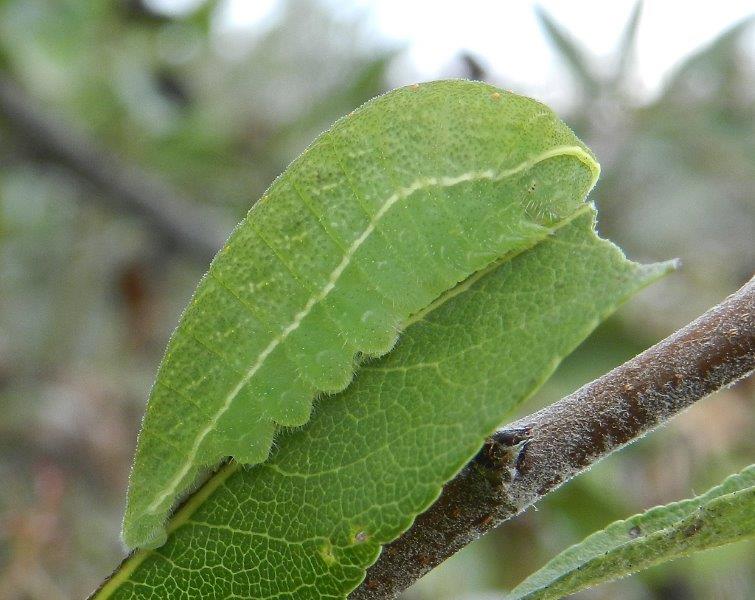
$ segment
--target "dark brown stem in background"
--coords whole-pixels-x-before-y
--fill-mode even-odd
[[[232,224],[221,222],[215,213],[189,201],[169,185],[156,176],[128,163],[61,121],[47,115],[8,77],[0,74],[0,116],[11,131],[32,151],[69,169],[96,187],[103,194],[97,199],[122,212],[138,216],[144,224],[155,232],[157,238],[187,255],[207,263],[223,244]]]
[[[426,573],[465,546],[496,526],[520,513],[543,496],[612,452],[639,438],[700,399],[745,377],[755,369],[755,281],[754,277],[733,295],[685,327],[626,363],[545,409],[510,424],[490,438],[476,458],[454,479],[446,485],[441,496],[402,537],[385,547],[378,560],[368,571],[364,583],[350,595],[350,599],[392,599]]]

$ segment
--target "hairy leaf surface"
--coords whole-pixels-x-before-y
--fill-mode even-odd
[[[322,392],[337,393],[350,384],[358,357],[383,355],[395,345],[399,332],[447,291],[468,277],[539,244],[579,211],[599,172],[591,153],[548,108],[534,101],[478,83],[455,81],[430,83],[397,90],[368,103],[327,130],[277,179],[235,230],[203,278],[170,341],[147,405],[129,486],[122,538],[129,547],[157,546],[165,541],[164,523],[175,500],[193,484],[199,471],[229,456],[246,465],[265,461],[280,426],[301,426],[309,420],[313,399]]]
[[[657,507],[623,521],[617,521],[560,554],[514,589],[508,598],[512,600],[529,600],[559,598],[606,581],[617,579],[649,567],[703,550],[755,536],[755,465],[751,465],[704,494],[694,498]]]
[[[127,559],[95,597],[124,599],[235,598],[273,599],[343,598],[358,585],[384,544],[396,538],[438,497],[443,485],[479,450],[485,437],[497,428],[515,406],[531,394],[552,372],[558,363],[620,302],[670,268],[668,264],[644,267],[628,261],[614,245],[595,236],[592,207],[584,206],[575,217],[536,246],[467,281],[443,302],[413,321],[391,353],[363,364],[353,383],[338,395],[321,397],[310,421],[304,428],[282,431],[268,461],[248,469],[233,461],[219,471],[171,518],[167,543],[154,550],[140,550]]]

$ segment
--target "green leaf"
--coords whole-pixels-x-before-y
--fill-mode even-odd
[[[233,233],[203,278],[171,339],[151,393],[141,431],[129,487],[122,537],[129,547],[157,546],[165,541],[164,523],[176,499],[193,485],[199,472],[230,456],[247,465],[265,461],[280,426],[301,426],[309,420],[314,397],[340,391],[348,386],[356,369],[355,357],[380,356],[394,347],[400,331],[446,292],[471,275],[535,246],[579,212],[600,171],[591,153],[548,108],[532,100],[479,83],[453,80],[403,88],[372,100],[325,132],[276,180]]]
[[[624,82],[633,64],[641,15],[642,14],[643,4],[642,0],[637,0],[622,34],[616,50],[617,64],[611,83],[615,87]]]
[[[646,512],[612,524],[563,552],[515,588],[507,598],[511,600],[560,598],[605,581],[620,578],[643,569],[706,549],[715,547],[755,536],[755,465],[751,465],[738,474],[729,477],[720,485],[697,497],[653,508]]]
[[[268,462],[246,469],[231,461],[180,508],[168,525],[169,538],[161,548],[134,552],[96,595],[95,599],[167,599],[187,596],[223,598],[343,598],[363,580],[366,568],[378,557],[382,545],[396,538],[437,498],[443,485],[479,450],[485,437],[495,430],[517,404],[533,393],[570,351],[624,299],[671,268],[668,264],[644,267],[628,261],[614,245],[595,236],[592,209],[587,205],[540,244],[469,280],[410,325],[391,354],[365,362],[354,382],[340,394],[321,398],[307,426],[281,432]]]
[[[594,96],[598,91],[601,85],[600,81],[591,71],[589,58],[580,45],[571,35],[540,6],[535,6],[535,13],[547,37],[575,78],[576,82],[587,96]]]

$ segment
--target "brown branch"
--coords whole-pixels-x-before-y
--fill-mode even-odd
[[[462,548],[496,526],[520,513],[545,495],[607,455],[639,438],[702,398],[745,377],[755,369],[755,276],[737,292],[685,327],[631,360],[552,405],[505,427],[489,439],[476,458],[454,479],[446,485],[439,499],[402,537],[385,547],[378,560],[368,571],[364,583],[350,595],[351,599],[392,599],[433,568]]]
[[[8,77],[0,74],[0,115],[18,140],[35,153],[66,167],[103,192],[97,199],[122,212],[138,216],[142,222],[156,233],[160,241],[202,261],[208,261],[222,245],[230,230],[230,224],[219,220],[216,214],[190,201],[157,176],[128,163],[61,121],[46,114]]]

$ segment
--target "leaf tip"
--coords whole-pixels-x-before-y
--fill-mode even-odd
[[[157,548],[163,545],[167,540],[167,533],[165,525],[162,520],[150,519],[148,515],[143,515],[137,518],[128,518],[124,520],[121,533],[121,541],[126,548],[130,550],[138,548],[151,549]]]

